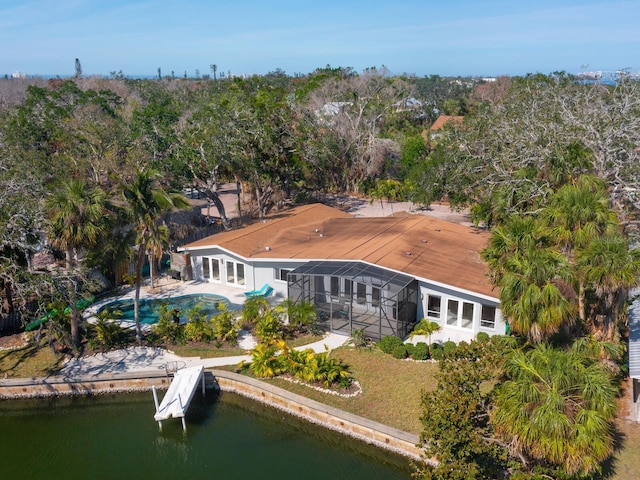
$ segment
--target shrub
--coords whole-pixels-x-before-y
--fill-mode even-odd
[[[392,353],[394,349],[398,346],[404,344],[400,338],[393,336],[386,336],[381,339],[377,344],[381,351],[388,354]]]
[[[367,342],[364,327],[359,329],[353,329],[351,333],[350,339],[350,343],[356,348],[362,348],[366,346]]]
[[[431,356],[433,359],[438,361],[441,360],[444,354],[444,350],[442,345],[438,343],[435,343],[431,345]]]
[[[161,305],[159,313],[159,319],[157,324],[153,328],[153,332],[159,336],[164,342],[178,344],[184,342],[184,328],[174,321],[174,309],[169,307],[168,305]]]
[[[415,345],[411,343],[406,343],[404,344],[407,354],[407,356],[413,356],[413,354],[415,349]]]
[[[281,339],[283,336],[283,328],[279,317],[275,311],[268,310],[258,318],[255,324],[254,332],[261,342],[266,343]]]
[[[476,336],[476,340],[479,342],[484,343],[489,341],[490,337],[488,333],[484,332],[478,332],[478,333]]]
[[[411,355],[413,359],[418,360],[429,360],[429,346],[424,342],[419,342],[414,346],[413,351]]]
[[[392,354],[394,358],[399,359],[403,359],[407,358],[408,354],[406,346],[403,344],[399,345],[398,345],[393,349]]]
[[[456,343],[452,341],[448,340],[450,341],[446,341],[443,346],[443,349],[445,353],[451,353],[455,351],[457,347]]]

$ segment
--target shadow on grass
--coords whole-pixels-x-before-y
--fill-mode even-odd
[[[63,357],[46,351],[50,347],[30,344],[23,347],[5,351],[0,353],[0,376],[7,378],[35,377],[52,375],[58,373],[62,365]]]

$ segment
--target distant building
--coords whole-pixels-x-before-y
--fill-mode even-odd
[[[25,73],[18,71],[15,72],[11,74],[12,78],[17,79],[22,79],[27,78],[27,75]]]

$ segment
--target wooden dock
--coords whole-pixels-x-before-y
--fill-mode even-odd
[[[185,368],[177,371],[172,382],[163,399],[160,405],[158,405],[157,393],[154,387],[153,391],[156,410],[154,418],[159,424],[162,429],[162,421],[171,418],[182,418],[183,429],[187,430],[184,417],[200,381],[202,386],[202,392],[204,396],[205,390],[204,367],[201,365],[195,367]]]

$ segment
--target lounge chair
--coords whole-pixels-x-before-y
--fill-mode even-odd
[[[259,290],[254,290],[245,292],[244,295],[247,297],[257,297],[259,296],[266,297],[270,296],[273,291],[273,286],[272,288],[269,284],[265,283]]]

